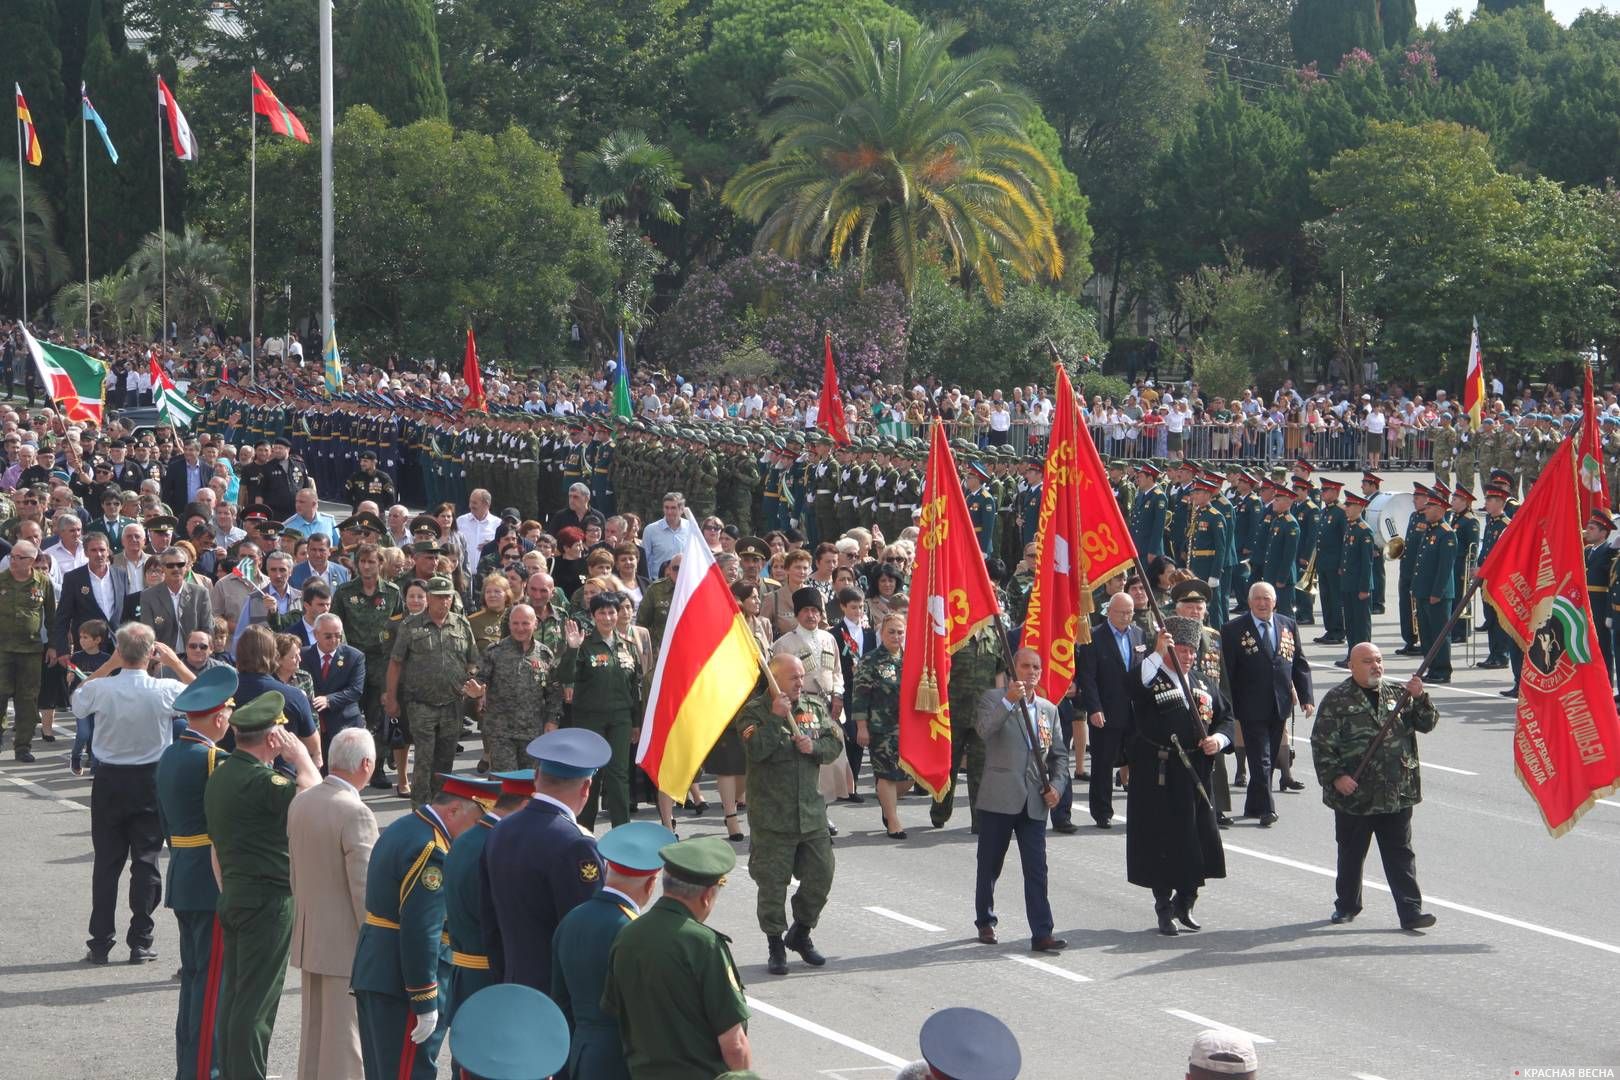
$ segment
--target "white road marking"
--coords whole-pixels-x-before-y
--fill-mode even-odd
[[[89,812],[90,807],[85,804],[61,795],[33,782],[20,778],[8,776],[0,776],[0,780],[3,780],[32,794],[52,801],[64,806]]]
[[[1470,906],[1430,896],[1424,896],[1425,907],[1437,907],[1455,911],[1620,956],[1620,946]],[[1287,866],[1328,878],[1336,878],[1335,870],[1268,853],[1224,843],[1224,850]],[[1365,882],[1366,887],[1386,892],[1391,892],[1385,883],[1370,880]]]
[[[884,907],[876,906],[865,906],[865,910],[926,932],[944,932],[945,928],[919,920]]]
[[[1214,1028],[1229,1031],[1246,1036],[1257,1044],[1272,1044],[1274,1040],[1246,1030],[1187,1011],[1178,1009],[1164,1009],[1166,1013],[1173,1015],[1208,1028]]]
[[[1035,958],[1016,955],[1007,955],[1007,959],[1077,983],[1087,983],[1093,981],[1089,978],[1058,966]]]
[[[762,1001],[752,996],[746,996],[746,1002],[750,1009],[779,1020],[895,1068],[901,1068],[909,1064],[909,1060],[889,1053],[834,1030]]]
[[[1353,1072],[1349,1075],[1355,1080],[1385,1080],[1385,1078],[1362,1072]]]
[[[1490,697],[1500,697],[1499,691],[1482,691],[1453,686],[1446,684],[1433,684],[1425,683],[1425,689],[1429,691],[1444,691],[1473,696]]]
[[[1430,761],[1425,760],[1421,762],[1421,767],[1425,769],[1432,769],[1445,772],[1468,776],[1479,776],[1477,772],[1470,771],[1436,764]]]
[[[1612,807],[1620,807],[1620,801],[1603,799],[1594,800],[1599,804]]]

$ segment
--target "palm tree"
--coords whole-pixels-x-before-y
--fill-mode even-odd
[[[1025,135],[1024,121],[1034,107],[1027,97],[998,83],[994,76],[1011,58],[1004,50],[986,50],[955,59],[948,51],[963,31],[956,27],[910,29],[893,20],[874,38],[856,21],[840,23],[832,50],[824,55],[787,55],[791,72],[773,87],[773,97],[782,103],[760,123],[771,156],[739,171],[725,187],[724,201],[741,215],[761,225],[754,244],[793,258],[823,254],[835,264],[852,257],[870,274],[899,282],[910,296],[919,263],[933,252],[944,252],[956,274],[976,277],[993,303],[1003,296],[1002,263],[1026,280],[1061,277],[1063,260],[1047,195],[1058,184],[1054,168]]]
[[[25,203],[27,272],[30,300],[36,307],[48,299],[53,287],[70,272],[70,259],[58,241],[54,213],[41,187],[31,176],[23,177],[22,191]],[[20,225],[18,207],[18,177],[14,170],[0,169],[0,289],[11,298],[7,308],[14,311],[20,304],[22,290]]]
[[[594,197],[606,213],[620,213],[639,225],[644,214],[651,213],[657,220],[676,225],[683,219],[668,197],[670,192],[691,187],[682,178],[682,166],[669,150],[650,141],[642,131],[620,129],[604,137],[596,150],[577,153],[575,161],[581,186],[586,194]]]
[[[104,340],[123,340],[132,335],[146,336],[151,333],[159,316],[159,296],[148,290],[146,281],[132,271],[130,263],[89,283],[91,331]],[[53,300],[56,323],[65,326],[76,325],[84,318],[86,283],[74,282],[63,286]]]
[[[226,313],[234,303],[234,287],[238,274],[225,245],[204,238],[188,226],[182,234],[169,233],[167,241],[167,298],[169,319],[183,328],[213,322],[217,316]],[[162,237],[155,232],[148,235],[126,265],[131,280],[126,288],[129,298],[142,293],[151,304],[159,304],[163,262]]]

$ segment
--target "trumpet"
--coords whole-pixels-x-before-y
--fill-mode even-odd
[[[1405,550],[1405,542],[1402,536],[1393,536],[1387,541],[1384,547],[1384,556],[1386,560],[1397,561],[1402,558]]]
[[[1313,548],[1311,556],[1301,577],[1296,586],[1297,591],[1314,598],[1317,572],[1317,550]]]

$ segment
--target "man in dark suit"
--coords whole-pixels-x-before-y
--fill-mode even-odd
[[[1133,690],[1130,682],[1146,651],[1142,630],[1134,623],[1135,605],[1128,593],[1120,592],[1109,599],[1105,619],[1092,629],[1092,641],[1078,650],[1078,684],[1081,700],[1081,709],[1091,727],[1092,762],[1089,799],[1091,815],[1099,828],[1111,829],[1113,816],[1112,793],[1115,769],[1122,761],[1123,747],[1131,729]]]
[[[492,976],[498,981],[520,983],[550,994],[553,937],[562,917],[601,888],[603,867],[593,835],[579,826],[576,816],[587,803],[594,775],[613,755],[605,738],[584,728],[567,728],[542,735],[528,745],[528,754],[537,760],[534,797],[526,807],[502,820],[487,838],[480,867],[482,921]]]
[[[301,651],[300,666],[313,680],[312,706],[317,715],[322,739],[323,761],[327,759],[325,752],[338,731],[348,727],[363,727],[365,722],[360,702],[365,689],[366,670],[365,655],[356,649],[343,643],[343,628],[341,620],[328,612],[317,617],[314,626],[315,643]]]
[[[197,630],[212,632],[212,605],[209,587],[185,579],[191,562],[185,548],[171,547],[155,556],[163,570],[163,582],[141,591],[138,609],[138,620],[153,628],[156,641],[180,652],[189,634]]]
[[[111,570],[109,541],[102,533],[86,533],[83,543],[87,564],[64,575],[52,633],[52,644],[60,661],[69,662],[78,645],[78,630],[84,623],[94,620],[104,621],[110,630],[116,631],[122,620],[127,586],[127,577]]]
[[[206,485],[212,473],[211,469],[203,465],[200,459],[200,447],[195,439],[187,439],[181,456],[170,461],[164,471],[160,487],[162,500],[170,507],[177,510],[190,503],[198,490]]]
[[[861,593],[846,587],[837,594],[836,601],[838,614],[829,620],[828,629],[837,644],[846,695],[852,692],[855,671],[866,654],[876,649],[878,643],[875,628],[863,625],[865,601]],[[864,753],[856,738],[858,726],[847,708],[843,718],[846,752],[853,776],[858,778]],[[854,792],[842,800],[858,804],[865,800]]]
[[[1273,765],[1286,750],[1284,738],[1295,695],[1307,718],[1314,712],[1309,661],[1304,657],[1296,620],[1276,611],[1276,591],[1269,583],[1257,582],[1249,589],[1249,613],[1232,618],[1221,629],[1221,646],[1233,699],[1233,711],[1244,731],[1245,751],[1250,766],[1244,817],[1258,817],[1263,828],[1278,820],[1270,787]],[[1290,790],[1301,790],[1303,785],[1285,778]]]

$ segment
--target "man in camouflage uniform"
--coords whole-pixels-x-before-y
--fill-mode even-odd
[[[1440,484],[1450,484],[1451,477],[1459,440],[1452,416],[1448,413],[1441,415],[1439,425],[1431,430],[1431,441],[1433,457],[1433,469],[1436,482]]]
[[[1455,483],[1473,489],[1476,483],[1476,477],[1480,470],[1479,445],[1479,432],[1471,430],[1472,421],[1465,414],[1456,428],[1457,445],[1454,453]]]
[[[536,637],[538,622],[534,609],[527,604],[518,604],[509,613],[509,635],[485,651],[479,670],[479,680],[484,686],[484,710],[480,729],[492,771],[501,772],[530,767],[525,748],[547,728],[555,725],[560,714],[560,695],[556,692],[553,675],[557,660],[556,654]]]
[[[719,487],[717,501],[717,513],[725,521],[736,526],[740,535],[749,535],[752,531],[752,508],[756,492],[760,482],[760,474],[750,444],[740,433],[727,438],[729,445],[720,461]]]
[[[387,686],[387,676],[392,640],[384,640],[391,621],[404,611],[401,589],[393,583],[380,578],[381,556],[376,544],[363,544],[355,551],[354,562],[357,576],[334,591],[330,610],[342,621],[346,643],[362,652],[366,659],[366,680],[361,705],[366,722],[379,748],[387,746],[382,698]],[[389,787],[382,759],[384,755],[379,752],[371,786],[381,788]]]
[[[35,567],[44,564],[33,541],[19,540],[11,551],[9,569],[0,572],[0,718],[8,700],[13,706],[15,718],[13,744],[15,760],[27,764],[35,761],[30,747],[38,724],[43,632],[54,623],[55,605],[54,591],[46,571]],[[46,649],[45,662],[54,661],[54,652]]]
[[[475,678],[480,662],[475,633],[465,617],[450,610],[455,590],[449,578],[435,577],[428,581],[428,606],[424,612],[407,617],[399,627],[390,658],[383,709],[407,722],[416,746],[416,762],[412,777],[412,801],[418,807],[429,801],[442,786],[442,776],[453,771],[456,741],[461,732],[462,697],[481,697],[482,689]]]
[[[984,745],[974,729],[973,721],[979,700],[985,691],[1003,684],[1002,675],[1006,670],[1000,624],[993,622],[978,630],[953,657],[948,697],[952,738],[952,782],[941,799],[930,805],[930,818],[934,828],[943,828],[953,814],[956,789],[955,778],[965,764],[970,808],[971,833],[977,834],[976,802],[978,789],[985,765]]]
[[[1376,835],[1384,870],[1403,930],[1418,930],[1435,924],[1435,916],[1422,910],[1422,899],[1415,876],[1415,855],[1411,846],[1412,807],[1422,800],[1416,733],[1433,731],[1438,714],[1420,679],[1414,675],[1403,688],[1383,679],[1383,656],[1375,645],[1365,642],[1353,648],[1350,658],[1351,677],[1324,695],[1316,714],[1312,735],[1313,758],[1326,805],[1334,811],[1338,854],[1334,924],[1351,922],[1362,909],[1362,868],[1372,838]],[[1394,718],[1387,737],[1372,749],[1381,727]]]
[[[795,950],[808,965],[819,967],[826,962],[810,938],[831,890],[835,866],[824,801],[818,787],[819,766],[832,763],[846,751],[826,710],[813,698],[803,695],[804,665],[793,655],[778,654],[769,662],[778,695],[768,689],[752,698],[731,722],[745,748],[752,833],[749,872],[757,888],[757,918],[768,943],[768,970],[775,975],[787,975],[786,950]],[[786,924],[786,890],[795,876],[801,884],[792,898],[793,924]]]
[[[718,457],[710,450],[708,440],[702,433],[693,430],[688,438],[691,448],[686,464],[686,483],[682,490],[686,493],[689,507],[699,521],[715,513],[717,491],[720,480]]]

